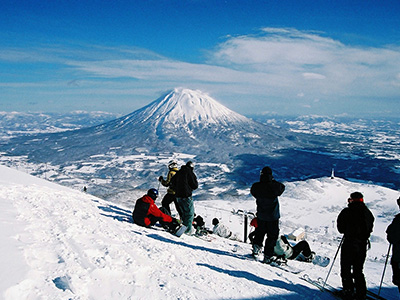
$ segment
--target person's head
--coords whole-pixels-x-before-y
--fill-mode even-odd
[[[192,161],[188,161],[186,164],[186,166],[192,169],[194,169],[194,163]]]
[[[272,169],[268,166],[264,167],[261,171],[261,175],[272,175]]]
[[[364,202],[363,196],[364,195],[359,192],[354,192],[350,194],[350,198],[348,200],[349,203],[356,202]]]
[[[272,179],[273,179],[272,173],[272,169],[268,166],[267,166],[263,168],[260,173],[260,177],[261,181],[267,180],[268,181]]]
[[[212,221],[212,223],[214,226],[218,224],[219,224],[219,220],[216,218],[215,217]]]
[[[170,162],[169,160],[168,167],[170,169],[172,169],[177,167],[177,162],[175,160],[171,160]]]
[[[147,195],[151,197],[154,201],[157,199],[158,195],[158,190],[154,188],[152,188],[148,190]]]

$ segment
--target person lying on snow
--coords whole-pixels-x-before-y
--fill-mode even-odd
[[[304,261],[307,262],[312,262],[313,259],[315,255],[315,253],[311,251],[310,247],[307,241],[303,240],[293,246],[289,243],[286,237],[282,235],[277,241],[274,250],[275,255],[279,258],[280,258],[292,260],[296,259],[301,253],[304,257]]]
[[[236,234],[232,233],[232,231],[225,225],[219,222],[220,221],[216,218],[215,217],[212,221],[213,226],[214,226],[212,230],[213,233],[221,237],[226,238],[233,240],[240,241]]]
[[[148,190],[147,194],[137,200],[132,215],[134,223],[141,226],[148,227],[152,226],[158,222],[167,230],[172,233],[176,232],[180,224],[176,219],[170,216],[166,210],[162,211],[163,208],[160,209],[156,206],[154,201],[158,198],[158,190],[153,188]]]

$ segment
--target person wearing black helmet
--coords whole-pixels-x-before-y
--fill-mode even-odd
[[[363,269],[366,257],[367,248],[369,243],[368,241],[373,228],[374,220],[374,216],[364,203],[363,195],[359,192],[353,192],[348,199],[348,206],[341,211],[337,219],[337,230],[344,235],[341,251],[341,257],[340,261],[341,271],[340,273],[342,281],[344,299],[366,299],[367,291],[365,277],[363,273]]]
[[[194,217],[194,206],[192,196],[192,191],[198,188],[198,183],[197,178],[193,170],[194,169],[194,165],[192,161],[188,161],[185,165],[180,168],[180,169],[172,179],[172,188],[175,192],[178,204],[182,214],[181,218],[183,225],[187,226],[186,234],[192,234],[192,225]]]
[[[143,196],[137,200],[132,215],[134,223],[141,226],[148,227],[153,225],[158,222],[162,225],[168,228],[170,232],[175,232],[179,225],[179,222],[174,218],[167,214],[162,212],[154,203],[158,196],[158,190],[153,188],[148,190],[147,194]]]
[[[170,215],[171,213],[170,204],[174,201],[175,207],[180,217],[182,217],[181,214],[179,207],[176,200],[175,192],[171,186],[171,181],[173,177],[178,171],[178,166],[176,162],[177,161],[171,160],[168,164],[168,169],[169,169],[166,180],[161,175],[159,178],[160,183],[164,186],[167,187],[167,192],[163,198],[161,202],[162,207],[163,207],[167,210]]]
[[[400,293],[400,213],[395,216],[392,222],[388,227],[386,231],[387,235],[387,239],[392,246],[392,256],[391,261],[393,275],[392,273],[392,281],[394,285],[398,286],[399,291]],[[400,196],[397,200],[398,205],[400,208]]]

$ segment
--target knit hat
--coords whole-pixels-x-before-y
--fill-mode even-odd
[[[266,175],[272,175],[272,169],[269,167],[267,166],[263,168],[261,172],[261,174]]]
[[[216,218],[215,217],[212,221],[212,223],[214,226],[218,224],[219,222],[220,221]]]
[[[354,192],[350,194],[350,199],[356,202],[364,202],[363,196],[364,195],[359,192]]]

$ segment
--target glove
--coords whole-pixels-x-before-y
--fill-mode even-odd
[[[172,218],[172,220],[170,224],[169,225],[170,231],[174,233],[180,225],[180,224],[176,218]]]
[[[172,218],[172,220],[171,225],[175,226],[175,227],[180,225],[180,223],[176,218]]]
[[[163,176],[161,176],[157,179],[161,182],[163,180]]]

